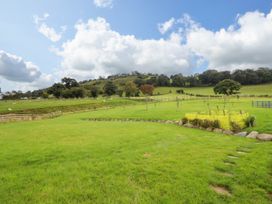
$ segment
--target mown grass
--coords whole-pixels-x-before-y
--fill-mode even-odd
[[[0,124],[0,203],[119,203],[250,203],[271,203],[268,193],[272,191],[271,175],[272,171],[272,143],[259,143],[255,140],[223,135],[192,129],[183,128],[172,125],[149,123],[92,122],[83,119],[87,116],[102,116],[106,114],[113,117],[129,112],[131,117],[140,116],[136,113],[142,110],[145,117],[151,117],[151,112],[155,113],[157,117],[159,113],[150,109],[147,113],[139,106],[134,106],[135,112],[131,112],[133,108],[126,108],[122,111],[117,108],[108,112],[100,110],[87,113],[72,114],[49,120]],[[229,154],[237,154],[236,149],[247,148],[249,153],[240,156],[232,167],[227,165],[223,162]],[[209,186],[216,185],[226,186],[232,194],[230,197],[217,195]],[[220,175],[222,171],[231,173],[234,177],[227,177]],[[170,116],[164,115],[166,119],[176,117],[174,111],[170,111]],[[163,104],[159,106],[167,106],[171,109],[171,105]]]

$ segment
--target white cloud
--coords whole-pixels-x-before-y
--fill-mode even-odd
[[[170,30],[173,26],[175,22],[175,20],[176,19],[172,18],[167,21],[163,23],[158,24],[158,29],[161,34],[164,34]]]
[[[107,8],[112,8],[113,6],[113,0],[93,0],[94,3],[96,7]]]
[[[31,82],[40,77],[41,73],[39,70],[38,66],[37,66],[31,62],[25,61],[22,58],[15,55],[10,54],[1,50],[0,51],[0,76],[7,79],[7,80],[16,81],[27,82]]]
[[[62,45],[62,49],[56,53],[63,58],[61,65],[61,75],[66,75],[80,79],[85,79],[95,77],[102,75],[107,75],[119,73],[127,73],[133,71],[161,73],[167,74],[172,73],[188,73],[192,71],[193,63],[191,59],[191,54],[187,47],[181,44],[179,35],[175,33],[171,35],[169,39],[162,39],[156,40],[152,39],[146,40],[141,40],[132,35],[124,35],[112,30],[104,18],[97,18],[96,20],[91,19],[86,23],[83,22],[79,23],[75,26],[76,32],[74,39],[68,41]]]
[[[189,26],[186,35],[188,47],[194,52],[205,59],[208,63],[209,68],[215,68],[223,70],[231,70],[239,68],[243,69],[248,68],[257,68],[261,66],[272,67],[272,59],[271,55],[272,47],[272,41],[270,39],[272,35],[272,11],[266,15],[266,14],[256,11],[254,12],[248,12],[243,15],[238,15],[236,19],[236,24],[230,25],[227,29],[223,28],[217,31],[212,31],[201,26],[192,21],[188,23],[194,26]]]
[[[22,58],[4,51],[0,50],[0,86],[5,88],[3,89],[11,89],[11,87],[14,89],[27,90],[37,88],[43,88],[49,85],[53,82],[53,78],[52,75],[45,74],[40,71],[38,66],[34,64],[31,62],[23,60]]]
[[[58,33],[55,29],[49,26],[44,22],[50,16],[48,15],[50,14],[46,13],[41,17],[35,15],[33,18],[34,18],[34,23],[36,24],[38,32],[39,32],[47,38],[53,42],[57,42],[62,38],[62,34],[65,32],[66,28],[66,26],[62,26],[61,28],[61,32]]]

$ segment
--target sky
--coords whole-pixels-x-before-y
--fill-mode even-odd
[[[67,76],[81,80],[89,79],[121,73],[129,73],[133,71],[158,73],[169,75],[179,73],[186,75],[192,74],[209,69],[229,70],[264,67],[272,67],[272,43],[270,39],[272,35],[272,0],[147,0],[44,0],[10,0],[1,2],[0,13],[0,86],[2,91],[21,90],[25,91],[48,87],[62,78]]]

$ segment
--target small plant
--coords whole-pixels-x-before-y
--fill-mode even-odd
[[[220,128],[220,121],[219,120],[215,120],[214,122],[213,120],[213,128]]]
[[[176,93],[180,94],[184,94],[184,90],[182,89],[178,89],[177,91],[176,89]]]
[[[231,128],[231,130],[235,132],[237,132],[241,131],[241,127],[239,126],[240,125],[233,121],[230,122]]]
[[[205,118],[202,122],[201,126],[206,129],[210,127],[211,127],[211,121],[206,119]]]
[[[185,124],[189,123],[188,122],[188,118],[187,117],[183,117],[182,119],[182,123]]]
[[[197,119],[195,119],[188,121],[193,125],[197,127],[201,126],[200,125],[200,121],[202,120],[195,118]]]
[[[246,118],[245,121],[246,127],[254,127],[255,123],[255,118],[256,120],[255,116],[250,116]]]

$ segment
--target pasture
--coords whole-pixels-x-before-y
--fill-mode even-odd
[[[197,94],[208,95],[214,95],[213,87],[194,87],[190,88],[184,87],[185,88],[166,87],[157,87],[155,91],[156,95],[158,93],[163,94],[176,93],[176,90],[181,89],[182,89],[187,93]],[[272,84],[263,84],[259,85],[245,85],[241,87],[240,94],[243,95],[256,95],[254,96],[267,95],[272,96]]]
[[[225,102],[221,99],[214,99],[210,100],[198,99],[176,101],[162,102],[155,101],[147,103],[126,99],[113,98],[107,102],[103,99],[65,100],[54,103],[57,101],[19,101],[17,110],[24,112],[25,110],[37,112],[41,108],[46,108],[67,106],[72,109],[76,104],[100,104],[101,109],[92,109],[86,112],[66,114],[58,118],[27,122],[20,122],[0,124],[0,203],[120,203],[265,203],[271,203],[272,183],[272,143],[249,139],[182,127],[171,124],[148,123],[144,122],[90,121],[89,118],[121,118],[179,120],[188,112],[197,112],[206,111],[208,107],[214,109],[218,107],[237,111],[244,110],[256,116],[257,124],[252,129],[262,132],[272,133],[272,109],[255,108],[251,106],[251,99],[231,99]],[[0,102],[10,104],[16,102]]]

